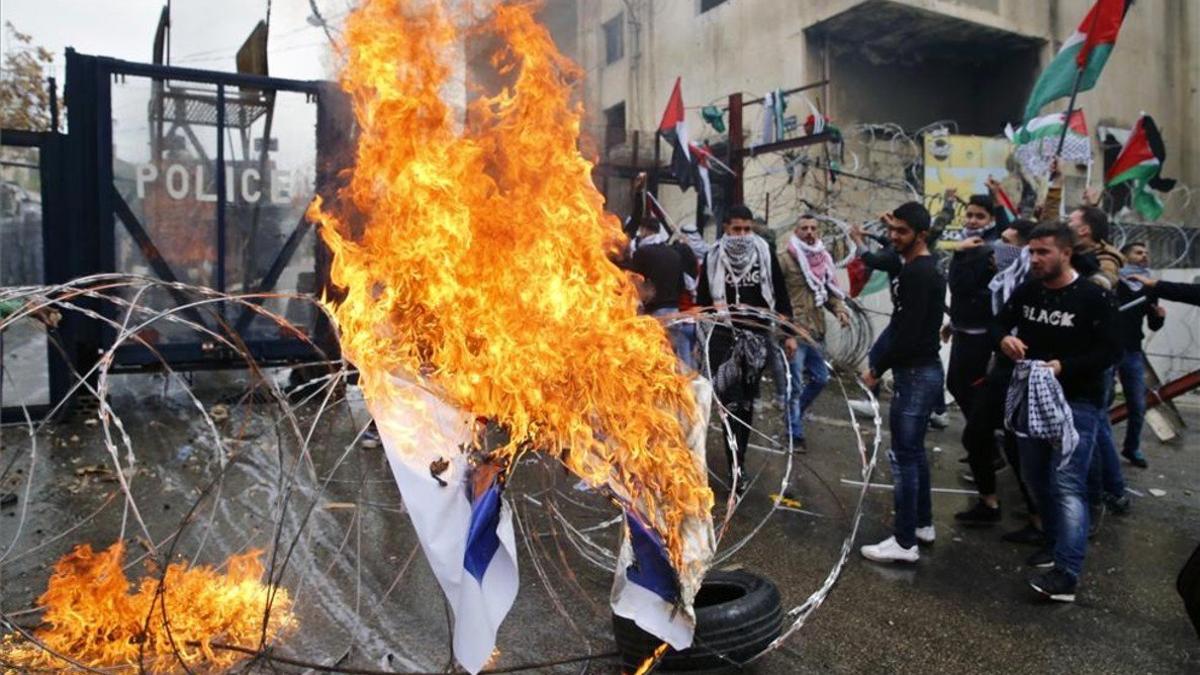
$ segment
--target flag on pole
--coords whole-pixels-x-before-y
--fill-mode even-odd
[[[1116,159],[1105,174],[1105,185],[1111,187],[1128,182],[1133,182],[1132,206],[1147,219],[1154,220],[1161,216],[1163,209],[1162,201],[1150,189],[1167,193],[1175,186],[1175,180],[1161,177],[1161,167],[1166,157],[1165,146],[1160,133],[1152,117],[1143,113],[1139,118]]]
[[[1004,211],[1008,222],[1011,223],[1017,219],[1018,212],[1012,200],[1002,187],[997,187],[996,192],[996,197],[999,205]]]
[[[1023,168],[1031,175],[1044,175],[1048,173],[1050,164],[1056,153],[1059,139],[1062,135],[1065,113],[1055,113],[1033,118],[1014,131],[1011,125],[1006,125],[1005,134],[1015,146],[1014,155]],[[1086,164],[1092,162],[1091,146],[1083,111],[1076,108],[1072,113],[1068,123],[1061,158],[1067,162]]]
[[[1026,122],[1033,120],[1044,105],[1058,99],[1070,96],[1078,73],[1079,77],[1078,92],[1093,89],[1114,46],[1124,18],[1133,0],[1096,0],[1088,13],[1035,83],[1023,116]]]
[[[689,151],[689,141],[686,127],[685,110],[681,93],[681,77],[677,77],[673,90],[666,107],[659,129],[660,134],[672,145],[671,171],[676,178],[681,190],[685,191],[693,185],[692,166],[692,158]]]
[[[391,469],[424,552],[452,610],[454,656],[468,672],[478,673],[492,657],[498,628],[513,604],[518,588],[517,552],[510,507],[504,502],[502,472],[488,463],[471,466],[466,449],[472,447],[474,418],[450,406],[428,390],[408,380],[393,378],[395,396],[384,402],[368,400],[368,407],[375,418]]]

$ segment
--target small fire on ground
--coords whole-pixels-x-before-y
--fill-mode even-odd
[[[119,541],[101,552],[94,552],[90,545],[83,544],[57,561],[46,590],[37,601],[44,608],[43,625],[32,635],[41,646],[16,634],[6,635],[0,646],[0,657],[11,669],[60,669],[72,666],[55,653],[87,667],[138,667],[141,662],[149,672],[179,671],[181,661],[190,669],[204,671],[227,668],[248,655],[214,647],[215,643],[255,648],[263,636],[262,624],[268,601],[271,607],[266,633],[267,644],[291,632],[297,626],[287,591],[261,582],[265,570],[259,549],[227,559],[223,572],[211,566],[190,566],[184,562],[169,565],[160,589],[159,574],[153,571],[134,586],[121,567],[125,547]]]

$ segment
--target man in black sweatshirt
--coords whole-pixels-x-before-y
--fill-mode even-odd
[[[872,388],[887,370],[893,370],[894,392],[889,411],[889,425],[892,442],[889,454],[894,482],[894,534],[878,544],[864,546],[859,550],[865,558],[880,562],[916,562],[919,558],[917,543],[932,543],[935,537],[932,520],[930,478],[924,444],[925,434],[931,412],[942,394],[944,378],[939,352],[939,333],[945,305],[945,282],[926,244],[930,226],[930,214],[920,203],[910,202],[902,205],[886,217],[890,241],[904,264],[891,283],[893,309],[888,331],[891,335],[889,343],[876,360],[862,375],[864,385]]]
[[[1057,376],[1078,440],[1073,448],[1064,448],[1062,442],[1025,437],[1018,439],[1022,472],[1037,502],[1048,546],[1030,557],[1028,565],[1050,570],[1031,581],[1031,586],[1045,597],[1063,602],[1073,602],[1085,555],[1088,532],[1088,474],[1100,426],[1105,418],[1105,371],[1117,361],[1119,349],[1115,335],[1117,311],[1106,291],[1083,278],[1070,266],[1074,235],[1065,224],[1042,224],[1030,234],[1030,280],[1016,290],[996,318],[991,335],[1003,354],[1014,362],[1041,361]]]
[[[697,292],[697,305],[719,313],[723,321],[713,327],[706,353],[702,348],[701,369],[713,383],[714,392],[721,403],[736,419],[730,420],[735,444],[726,436],[726,448],[734,490],[740,495],[746,488],[745,457],[753,421],[753,406],[759,395],[759,384],[770,350],[778,348],[773,341],[775,317],[786,320],[791,317],[792,309],[783,273],[767,242],[753,233],[753,214],[746,206],[736,204],[727,211],[724,235],[706,254],[700,276]],[[788,335],[782,341],[789,360],[798,347],[794,336]]]

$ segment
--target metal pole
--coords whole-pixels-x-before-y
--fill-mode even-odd
[[[661,131],[656,129],[654,136],[653,144],[654,154],[653,152],[654,160],[653,165],[649,174],[648,186],[646,187],[647,191],[657,197],[659,178],[661,155],[660,145]]]
[[[49,98],[49,103],[51,119],[51,131],[56,132],[59,130],[59,112],[56,81],[55,77],[52,76],[48,78]]]
[[[1083,69],[1077,67],[1068,107],[1056,151],[1055,156],[1057,159],[1061,156],[1070,122],[1071,117],[1073,113],[1077,95],[1081,80]]]
[[[741,204],[744,200],[743,169],[742,145],[743,141],[743,128],[742,117],[743,109],[742,96],[740,92],[729,95],[728,106],[730,118],[729,127],[729,140],[728,144],[729,152],[728,163],[734,174],[732,200],[733,204]]]

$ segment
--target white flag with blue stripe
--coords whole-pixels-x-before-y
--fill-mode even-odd
[[[614,613],[635,622],[640,628],[664,641],[678,651],[691,647],[695,626],[693,601],[711,562],[716,545],[711,517],[687,519],[682,526],[683,550],[683,570],[676,570],[671,563],[669,554],[661,537],[646,521],[640,504],[631,504],[626,509],[626,532],[619,552],[610,601]],[[706,476],[706,438],[713,391],[708,380],[697,377],[692,384],[697,406],[697,419],[688,432],[687,441],[700,475]]]
[[[450,406],[429,391],[409,381],[392,378],[396,396],[388,401],[368,401],[368,406],[375,419],[395,479],[427,559],[453,611],[453,651],[458,662],[471,673],[477,673],[488,663],[494,650],[497,630],[514,602],[519,585],[516,547],[511,510],[503,498],[503,485],[499,471],[473,470],[466,454],[473,440],[474,417]]]

